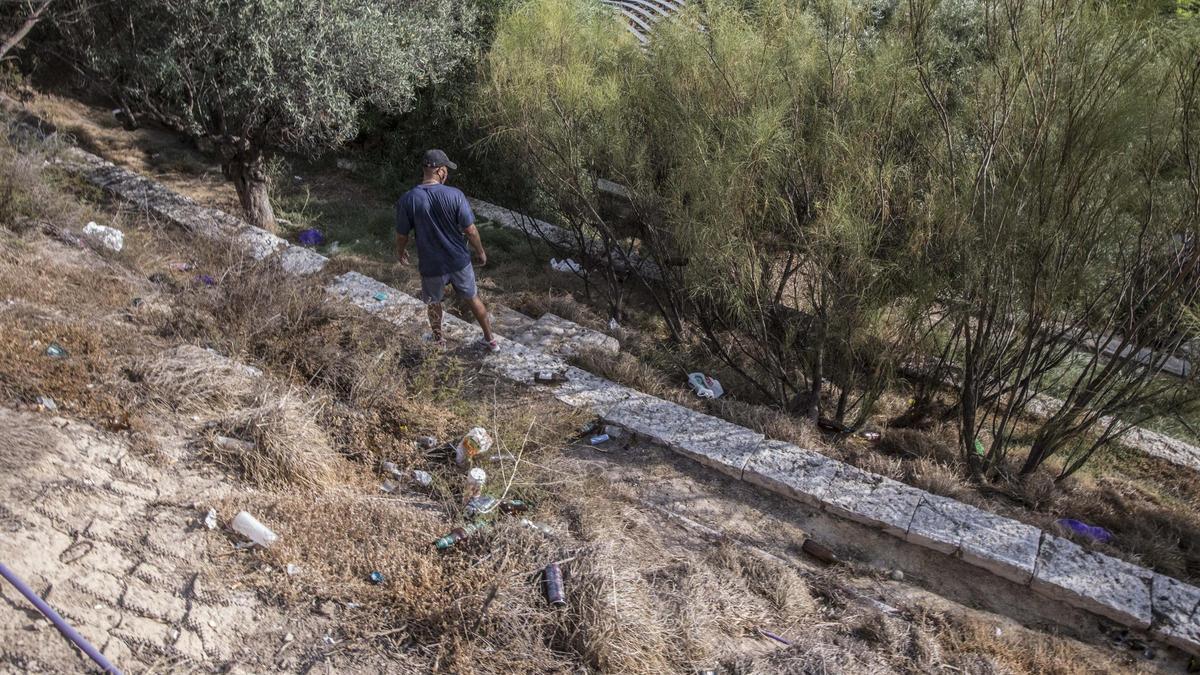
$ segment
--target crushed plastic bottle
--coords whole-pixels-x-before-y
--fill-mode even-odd
[[[469,516],[485,515],[495,510],[500,503],[495,497],[487,496],[479,496],[472,499],[467,503],[466,510],[466,514]]]

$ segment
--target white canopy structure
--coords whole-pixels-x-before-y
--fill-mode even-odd
[[[682,10],[686,4],[686,0],[603,0],[604,3],[611,6],[619,12],[626,21],[627,28],[644,44],[647,42],[654,24],[660,20]]]

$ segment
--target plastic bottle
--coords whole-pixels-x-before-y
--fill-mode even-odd
[[[240,511],[231,523],[232,529],[241,534],[260,546],[269,547],[278,539],[277,535],[246,511]]]
[[[437,549],[442,550],[449,548],[481,531],[486,527],[486,523],[473,523],[462,527],[454,528],[451,532],[436,540],[435,545]]]
[[[469,501],[466,508],[467,515],[471,516],[487,514],[495,510],[499,503],[495,497],[487,496],[477,496]]]
[[[529,510],[530,506],[525,500],[510,500],[505,502],[501,503],[500,508],[503,513],[509,514],[524,513]]]
[[[482,468],[476,467],[470,470],[465,480],[464,495],[463,499],[465,504],[480,496],[483,487],[486,481],[486,473]]]

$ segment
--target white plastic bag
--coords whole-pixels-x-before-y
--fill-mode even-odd
[[[566,259],[560,260],[552,258],[550,262],[552,269],[561,272],[579,274],[581,275],[585,273],[580,264],[572,259]]]
[[[725,393],[719,381],[704,374],[699,372],[689,374],[688,378],[690,386],[694,389],[697,395],[701,398],[718,399]]]

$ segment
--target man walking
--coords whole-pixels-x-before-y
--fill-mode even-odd
[[[468,245],[480,266],[486,265],[487,257],[474,221],[474,215],[464,194],[458,189],[445,185],[450,169],[458,169],[442,150],[433,149],[426,152],[423,159],[423,181],[400,198],[396,205],[396,255],[400,265],[408,262],[407,244],[411,233],[415,231],[419,270],[422,281],[422,300],[426,303],[433,341],[443,344],[442,324],[443,314],[442,302],[445,288],[448,282],[469,307],[482,329],[484,345],[493,352],[499,349],[491,330],[486,308],[478,297],[475,277]]]

